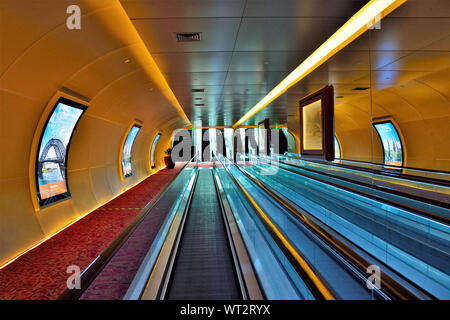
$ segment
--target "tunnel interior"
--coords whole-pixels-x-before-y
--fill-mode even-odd
[[[17,1],[0,1],[0,256],[0,299],[28,298],[169,299],[174,298],[214,299],[448,299],[450,290],[450,3],[446,0],[287,0],[279,1],[235,0],[231,1],[99,0]],[[99,295],[86,285],[78,295],[66,291],[64,274],[68,263],[79,264],[89,284],[99,283],[111,289]],[[121,255],[128,245],[132,247],[132,270],[122,277],[128,286],[102,282],[113,262],[128,260]],[[383,288],[368,292],[356,279],[365,279],[367,266],[374,264],[383,266]],[[22,290],[28,280],[38,284],[40,275],[25,277],[29,262],[52,280],[42,288]],[[219,284],[214,288],[204,281],[189,294],[189,281],[200,282],[203,277]],[[148,232],[143,245],[132,246],[145,227]],[[148,280],[148,268],[161,277]],[[348,282],[329,278],[334,271]],[[40,264],[42,260],[53,261],[54,267]]]

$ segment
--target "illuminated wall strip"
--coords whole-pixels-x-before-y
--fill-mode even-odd
[[[376,23],[393,11],[407,0],[372,0],[360,10],[315,51],[273,89],[261,100],[253,107],[239,120],[233,125],[233,129],[239,126],[265,107],[286,91],[289,88],[305,77],[343,48],[370,28]]]

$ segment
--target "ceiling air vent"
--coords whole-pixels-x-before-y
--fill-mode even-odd
[[[178,42],[188,42],[197,41],[201,41],[201,34],[200,32],[196,32],[194,33],[176,33],[176,38]]]
[[[369,87],[356,87],[351,90],[359,91],[363,91],[369,89]]]
[[[195,93],[200,92],[204,92],[204,89],[192,89],[191,91]]]

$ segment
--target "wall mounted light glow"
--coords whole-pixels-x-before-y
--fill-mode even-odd
[[[233,126],[233,128],[238,127],[281,95],[289,88],[298,82],[309,74],[335,54],[394,10],[408,0],[372,0],[360,10],[315,51],[273,89],[261,100],[253,107],[238,121]]]

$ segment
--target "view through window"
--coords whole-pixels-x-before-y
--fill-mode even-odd
[[[85,106],[64,98],[60,98],[52,112],[48,120],[41,137],[38,151],[36,171],[37,177],[36,179],[38,188],[37,193],[40,206],[47,205],[53,202],[70,197],[67,181],[67,155],[68,149],[73,132],[86,107]]]
[[[336,159],[340,159],[341,157],[341,150],[340,146],[339,141],[338,141],[336,136],[334,136],[334,143],[335,153],[335,157]]]
[[[155,168],[156,164],[155,163],[155,148],[159,139],[161,135],[161,133],[158,133],[153,141],[151,148],[151,167],[152,169]]]
[[[403,165],[403,153],[401,141],[397,131],[391,121],[387,121],[385,122],[375,123],[374,126],[381,140],[383,146],[384,160],[384,164],[388,165],[401,166]]]
[[[133,145],[136,137],[141,127],[137,125],[134,125],[131,129],[125,141],[122,152],[122,170],[124,178],[128,177],[132,175],[132,171],[131,154]]]

